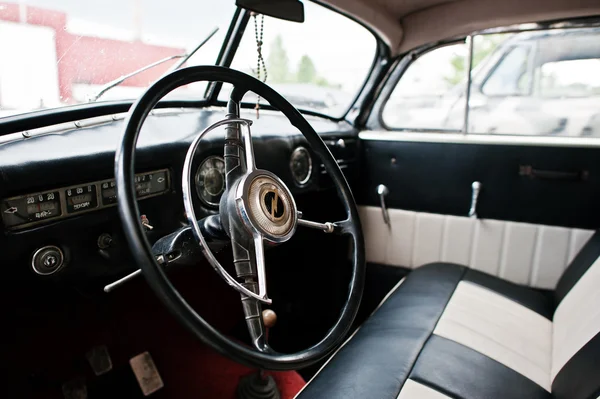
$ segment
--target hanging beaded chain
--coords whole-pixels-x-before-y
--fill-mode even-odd
[[[257,64],[256,75],[257,79],[266,82],[267,78],[267,70],[263,56],[262,52],[263,38],[264,19],[264,15],[260,15],[261,18],[260,23],[260,31],[257,22],[257,13],[252,13],[254,23],[256,44],[257,48]],[[256,112],[256,118],[259,118],[260,101],[260,97],[258,94],[255,108]],[[261,80],[261,68],[264,76]]]

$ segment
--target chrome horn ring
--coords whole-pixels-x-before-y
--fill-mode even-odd
[[[254,165],[253,153],[252,149],[248,150],[248,145],[252,146],[250,128],[252,121],[247,119],[237,118],[229,118],[217,122],[204,129],[193,141],[187,151],[183,167],[182,182],[182,190],[184,207],[188,221],[192,228],[193,232],[201,247],[203,253],[208,261],[218,274],[221,277],[233,288],[242,294],[255,299],[263,303],[270,304],[273,302],[267,297],[264,267],[264,255],[262,249],[262,236],[254,235],[255,248],[260,246],[261,251],[256,251],[257,262],[262,257],[262,272],[259,267],[259,292],[258,295],[242,285],[234,278],[230,275],[215,257],[202,234],[200,227],[198,223],[192,200],[192,188],[190,183],[192,180],[192,161],[195,154],[203,137],[208,133],[219,127],[233,123],[237,123],[246,127],[246,134],[244,138],[246,145],[246,156],[249,165]],[[260,290],[261,284],[264,290]],[[257,244],[260,239],[260,245]]]

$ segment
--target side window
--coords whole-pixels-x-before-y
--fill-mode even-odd
[[[467,134],[486,134],[588,137],[600,137],[600,32],[599,28],[575,28],[500,34],[480,35],[473,37],[473,64],[470,89]],[[466,75],[456,81],[456,86],[447,88],[443,93],[436,93],[437,100],[435,106],[421,112],[418,119],[414,116],[414,96],[407,102],[406,82],[402,82],[421,58],[411,64],[399,82],[383,113],[383,119],[388,127],[404,129],[436,129],[442,131],[463,131],[465,116]],[[433,76],[449,68],[455,74],[462,70],[450,58],[445,65],[440,62]],[[427,81],[427,69],[421,69],[419,80]],[[425,96],[427,92],[421,91],[419,96]],[[444,50],[440,48],[429,53]]]
[[[453,109],[464,109],[464,95],[463,90],[466,79],[467,57],[468,49],[464,43],[451,45],[435,49],[422,55],[411,64],[402,76],[390,97],[384,109],[382,117],[385,124],[391,128],[412,129],[445,130],[462,128],[462,119],[456,118],[449,120],[448,116]]]

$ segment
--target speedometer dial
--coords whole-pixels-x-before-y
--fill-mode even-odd
[[[195,184],[197,193],[200,199],[206,204],[212,206],[218,206],[220,199],[225,187],[225,167],[223,158],[216,156],[212,156],[205,159],[199,167],[195,176]]]
[[[310,180],[312,169],[312,161],[311,156],[307,149],[303,147],[297,147],[292,153],[290,161],[290,167],[292,174],[293,178],[297,185],[302,186],[306,184]]]

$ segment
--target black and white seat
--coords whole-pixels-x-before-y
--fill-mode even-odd
[[[561,278],[555,290],[550,294],[504,281],[498,278],[454,264],[442,263],[429,264],[414,271],[390,292],[378,310],[330,360],[299,394],[297,398],[397,398],[401,399],[484,398],[556,398],[595,399],[600,395],[600,233],[596,232],[571,263]]]

